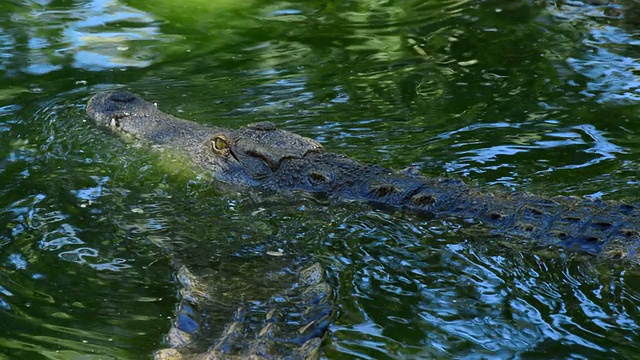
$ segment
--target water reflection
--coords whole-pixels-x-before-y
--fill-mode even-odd
[[[587,88],[581,93],[587,98],[595,98],[598,102],[609,103],[632,103],[640,99],[640,80],[637,75],[640,64],[636,59],[637,47],[640,43],[633,27],[627,25],[637,23],[637,4],[632,1],[590,3],[568,2],[556,7],[550,7],[550,13],[560,21],[565,21],[574,26],[586,29],[588,35],[581,40],[584,47],[587,51],[568,56],[566,62],[576,73],[586,78]]]
[[[148,14],[114,1],[95,0],[85,4],[81,3],[72,7],[62,7],[51,4],[41,4],[26,2],[5,15],[11,15],[3,22],[5,27],[0,38],[0,67],[14,76],[21,72],[33,75],[41,75],[61,70],[67,65],[70,58],[74,68],[93,70],[109,68],[146,67],[161,58],[158,47],[159,43],[171,41],[170,37],[164,35],[159,31],[158,22]]]
[[[584,124],[565,129],[558,129],[556,121],[550,120],[542,124],[512,123],[481,123],[468,126],[438,135],[439,141],[447,141],[455,151],[457,156],[454,160],[445,164],[446,170],[450,172],[483,172],[496,166],[508,166],[509,161],[498,158],[513,156],[524,153],[538,153],[550,155],[539,155],[537,161],[541,172],[546,171],[569,170],[592,166],[604,161],[616,159],[617,154],[628,153],[625,149],[612,143],[603,132],[598,130],[592,124]],[[553,149],[572,155],[551,160],[548,156],[553,156],[552,152],[543,152]],[[497,145],[493,145],[497,138],[503,139]],[[513,129],[518,129],[517,135],[513,135]],[[541,132],[541,127],[547,128]]]

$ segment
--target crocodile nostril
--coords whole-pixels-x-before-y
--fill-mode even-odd
[[[128,103],[132,102],[136,100],[136,96],[131,93],[127,92],[114,92],[116,93],[112,93],[108,100],[110,100],[115,102]]]

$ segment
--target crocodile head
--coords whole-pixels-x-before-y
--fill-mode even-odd
[[[237,129],[229,129],[207,126],[178,118],[160,111],[156,105],[145,101],[137,95],[124,91],[110,91],[96,94],[87,103],[87,113],[97,124],[173,150],[186,156],[198,165],[211,172],[217,178],[225,182],[257,184],[279,170],[283,162],[292,159],[302,158],[311,154],[324,153],[323,147],[317,141],[278,129],[272,122],[261,122]]]

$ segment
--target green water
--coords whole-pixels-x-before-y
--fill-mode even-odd
[[[235,193],[220,187],[166,155],[125,141],[92,125],[84,116],[84,105],[93,92],[123,87],[154,101],[165,111],[198,122],[234,127],[265,120],[323,143],[328,150],[392,168],[419,167],[426,176],[452,176],[487,189],[569,195],[634,202],[638,199],[640,80],[640,7],[632,0],[590,1],[282,1],[256,0],[244,2],[109,0],[11,0],[0,3],[0,325],[0,359],[144,359],[162,345],[178,300],[174,262],[188,263],[215,276],[220,294],[244,292],[241,300],[264,295],[262,270],[305,257],[322,263],[336,292],[336,312],[322,355],[327,359],[442,358],[637,358],[640,327],[640,274],[636,265],[604,262],[555,248],[541,249],[521,239],[488,238],[460,217],[427,219],[374,210],[364,204]],[[227,297],[212,316],[228,322],[234,305]],[[282,259],[266,255],[273,250],[284,253]]]

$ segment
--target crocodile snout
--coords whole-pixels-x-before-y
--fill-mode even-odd
[[[88,101],[86,110],[89,117],[101,125],[108,126],[113,126],[119,120],[130,116],[133,114],[143,114],[155,111],[155,106],[145,101],[140,97],[130,92],[129,91],[112,91],[102,92],[95,95]]]

